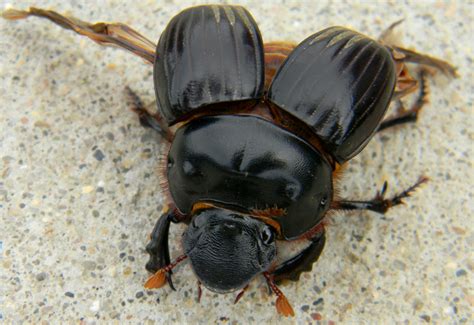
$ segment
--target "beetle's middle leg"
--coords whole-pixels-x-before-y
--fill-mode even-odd
[[[419,74],[419,80],[418,84],[419,92],[418,96],[416,100],[412,105],[410,109],[405,109],[403,102],[399,100],[398,103],[399,106],[397,112],[392,116],[382,121],[377,130],[377,132],[384,130],[391,127],[407,123],[412,123],[417,121],[418,115],[423,106],[429,101],[427,100],[428,90],[426,80],[427,70],[422,69]]]

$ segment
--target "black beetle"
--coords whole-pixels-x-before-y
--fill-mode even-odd
[[[425,100],[425,71],[429,66],[454,77],[455,69],[446,62],[386,42],[386,37],[398,23],[393,24],[377,41],[351,30],[341,27],[331,27],[312,35],[298,45],[280,42],[264,44],[258,27],[250,13],[242,7],[227,5],[207,5],[186,9],[173,18],[162,34],[157,46],[129,27],[118,23],[101,23],[91,24],[47,10],[32,8],[26,11],[10,9],[2,13],[5,19],[21,19],[31,15],[45,18],[105,45],[114,45],[128,50],[153,64],[158,113],[150,113],[130,89],[129,94],[142,125],[155,129],[171,144],[166,169],[171,207],[158,219],[147,248],[150,258],[146,268],[153,273],[144,286],[148,288],[159,288],[167,282],[174,289],[171,277],[172,268],[188,257],[199,282],[215,292],[223,293],[242,289],[235,301],[239,300],[248,284],[256,275],[264,274],[270,288],[278,297],[276,306],[279,313],[286,316],[294,314],[292,307],[276,285],[278,281],[287,279],[296,281],[302,272],[309,270],[320,255],[325,243],[325,218],[330,210],[370,210],[382,213],[399,203],[427,178],[422,177],[412,186],[389,199],[384,198],[386,183],[374,199],[365,201],[343,200],[334,194],[334,182],[343,165],[362,150],[375,133],[392,126],[414,121]],[[184,254],[171,263],[168,245],[168,233],[171,222],[189,224],[183,236]],[[276,240],[287,241],[309,240],[309,245],[290,259],[278,264]],[[390,103],[418,89],[420,95],[410,110],[401,109],[393,117],[383,120]],[[414,79],[404,65],[409,62],[421,65],[419,77]]]

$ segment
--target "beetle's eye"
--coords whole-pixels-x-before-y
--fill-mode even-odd
[[[324,198],[321,198],[320,204],[321,206],[325,206],[327,204],[327,200],[328,201],[326,196],[322,197]]]
[[[274,234],[270,227],[265,227],[261,233],[261,237],[264,244],[271,244],[274,240]]]

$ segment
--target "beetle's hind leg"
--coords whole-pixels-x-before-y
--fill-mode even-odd
[[[173,134],[169,129],[166,123],[162,118],[160,114],[156,113],[151,113],[145,106],[140,98],[131,88],[127,86],[125,90],[128,98],[128,104],[132,111],[138,115],[140,123],[142,126],[151,128],[158,132],[165,139],[169,142],[171,142],[173,138]]]
[[[13,20],[24,19],[30,16],[45,18],[62,27],[73,31],[78,34],[85,36],[102,45],[110,45],[125,49],[141,57],[150,63],[154,63],[156,45],[145,37],[130,27],[121,23],[104,23],[106,22],[91,23],[85,22],[74,17],[66,16],[51,10],[47,10],[39,8],[31,7],[27,10],[7,9],[2,12],[2,17],[6,19]]]
[[[387,212],[391,208],[397,205],[404,203],[403,199],[411,196],[411,193],[417,189],[421,185],[428,181],[427,177],[422,176],[416,183],[405,190],[399,193],[388,199],[385,198],[385,194],[387,189],[387,182],[385,182],[382,188],[376,195],[374,199],[365,201],[343,200],[333,201],[331,207],[332,210],[369,210],[383,214]]]
[[[417,98],[408,111],[401,100],[398,101],[398,109],[396,113],[392,116],[382,121],[377,130],[377,132],[384,130],[388,128],[407,123],[412,123],[417,121],[418,115],[420,111],[427,102],[428,90],[426,79],[427,70],[421,69],[419,76],[419,80],[418,85],[419,89],[419,93]]]

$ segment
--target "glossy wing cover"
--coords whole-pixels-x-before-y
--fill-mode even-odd
[[[269,89],[269,100],[282,109],[295,116],[305,123],[318,135],[327,151],[340,163],[353,157],[363,149],[374,133],[389,105],[396,80],[395,66],[391,54],[384,46],[369,38],[351,30],[340,27],[331,27],[309,37],[296,47],[283,64],[277,73]]]
[[[264,66],[263,45],[261,35],[257,25],[249,12],[241,6],[217,5],[208,5],[189,8],[183,11],[173,18],[161,35],[157,48],[157,54],[154,66],[154,78],[158,109],[170,125],[186,117],[190,112],[208,105],[226,102],[248,100],[262,97],[264,82]]]

